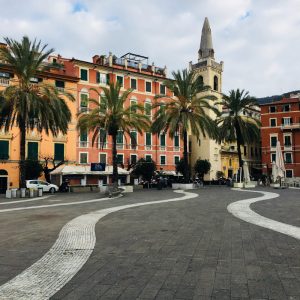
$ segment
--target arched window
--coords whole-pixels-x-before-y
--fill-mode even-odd
[[[218,91],[218,77],[216,76],[214,76],[214,90],[217,91]]]
[[[203,76],[199,75],[198,78],[200,84],[203,85],[204,85],[204,83]]]
[[[6,170],[2,169],[0,169],[0,175],[8,175],[8,172]]]

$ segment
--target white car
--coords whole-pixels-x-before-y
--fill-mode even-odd
[[[51,184],[47,182],[39,180],[26,180],[26,186],[27,188],[31,188],[35,189],[42,188],[43,190],[43,192],[48,192],[53,193],[58,191],[59,189],[59,187],[57,185]]]

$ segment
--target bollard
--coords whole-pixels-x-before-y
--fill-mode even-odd
[[[6,192],[6,198],[11,198],[12,196],[11,190],[7,189]]]
[[[38,188],[38,197],[41,197],[43,194],[43,189],[42,188]]]
[[[21,198],[25,198],[26,196],[26,188],[21,188]]]
[[[32,198],[34,197],[34,189],[30,188],[29,191],[29,197]]]
[[[16,198],[17,196],[17,189],[13,189],[11,190],[12,192],[12,198]]]

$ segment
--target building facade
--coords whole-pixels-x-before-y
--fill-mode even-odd
[[[45,132],[39,133],[35,130],[28,130],[26,136],[26,158],[43,162],[45,157],[58,162],[66,159],[70,163],[75,163],[76,159],[76,142],[77,132],[76,134],[77,111],[76,102],[67,101],[68,105],[72,115],[72,120],[69,126],[68,133],[65,135],[60,134],[57,136],[47,135]],[[20,136],[19,129],[14,125],[11,130],[5,132],[3,127],[0,131],[0,192],[4,193],[7,188],[19,188]],[[58,65],[55,59],[49,56],[49,61],[44,63],[45,70],[38,73],[36,77],[31,80],[33,85],[38,85],[47,84],[56,86],[60,89],[64,89],[71,93],[76,97],[77,85],[78,78],[74,76],[72,70],[67,69],[62,65]],[[11,85],[17,84],[17,79],[12,68],[4,62],[0,62],[0,91]]]
[[[217,107],[221,112],[222,107],[220,105],[214,104],[220,101],[222,97],[222,76],[224,64],[216,62],[214,56],[215,52],[213,47],[211,30],[208,19],[206,17],[205,19],[202,30],[200,46],[198,53],[198,63],[194,64],[190,61],[190,69],[194,71],[201,79],[205,86],[210,86],[211,90],[199,94],[199,97],[206,95],[211,96],[211,95],[215,96],[216,100],[208,100],[215,102],[210,104],[217,106]],[[211,165],[210,173],[205,175],[204,180],[210,180],[215,179],[217,171],[222,171],[221,166],[221,145],[207,136],[201,135],[199,139],[191,134],[189,137],[189,149],[191,166],[193,167],[195,163],[198,159],[206,159],[210,161]],[[216,118],[214,111],[206,111],[212,119]]]
[[[261,129],[262,147],[262,165],[264,174],[271,174],[272,168],[272,162],[276,160],[276,145],[278,140],[280,142],[283,153],[283,157],[285,162],[286,176],[287,178],[300,177],[300,100],[299,95],[292,95],[291,98],[283,98],[282,100],[271,103],[261,105],[261,119],[262,125]]]

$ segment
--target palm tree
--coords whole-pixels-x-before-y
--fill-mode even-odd
[[[163,82],[166,86],[174,95],[174,97],[166,97],[166,95],[157,95],[156,98],[168,98],[166,103],[156,103],[153,108],[159,107],[159,108],[154,115],[154,121],[152,125],[152,132],[159,134],[162,132],[169,132],[169,135],[172,139],[178,133],[183,136],[184,148],[183,154],[185,170],[183,175],[186,183],[189,182],[188,146],[188,134],[189,132],[199,139],[201,133],[210,137],[216,137],[216,128],[215,123],[208,114],[208,111],[211,110],[218,115],[218,110],[210,105],[208,100],[215,100],[215,96],[209,96],[199,97],[198,93],[209,89],[209,86],[203,86],[203,84],[199,77],[193,72],[185,70],[174,72],[172,73],[174,80]]]
[[[100,97],[100,101],[89,98],[89,102],[93,103],[95,108],[91,109],[90,113],[84,113],[80,114],[77,127],[82,130],[93,131],[92,142],[92,146],[98,139],[103,144],[105,141],[105,137],[101,136],[101,131],[106,133],[112,137],[112,151],[113,173],[113,181],[114,187],[117,187],[118,182],[117,155],[117,136],[120,131],[125,135],[125,133],[130,136],[131,130],[135,129],[137,132],[141,133],[148,129],[150,125],[150,121],[149,117],[143,114],[144,110],[143,106],[135,103],[128,107],[125,107],[125,103],[132,91],[131,88],[121,93],[120,92],[121,87],[119,83],[110,82],[109,88],[103,87],[102,89],[103,93],[99,93],[96,89],[91,89]]]
[[[217,122],[219,127],[219,135],[220,141],[231,142],[236,142],[237,146],[239,162],[240,167],[242,167],[242,159],[240,146],[245,144],[252,143],[260,139],[260,122],[258,118],[252,117],[249,113],[258,106],[257,100],[249,95],[249,93],[242,90],[236,89],[238,90],[231,90],[228,95],[224,95],[221,103],[223,106],[223,112]]]
[[[20,188],[26,188],[25,159],[26,131],[35,129],[40,133],[44,130],[48,136],[50,131],[55,137],[59,132],[67,134],[68,124],[71,120],[71,113],[64,98],[66,97],[73,102],[75,100],[72,94],[65,92],[59,91],[52,85],[40,83],[36,84],[31,83],[31,79],[42,73],[44,66],[43,62],[54,49],[46,50],[47,45],[42,46],[40,41],[31,41],[25,35],[21,42],[8,38],[4,39],[8,47],[0,47],[0,60],[4,61],[6,65],[10,67],[17,78],[16,83],[7,87],[0,95],[1,99],[0,116],[0,128],[4,127],[5,131],[9,131],[9,129],[16,125],[20,131],[20,159],[19,163],[20,171]]]

